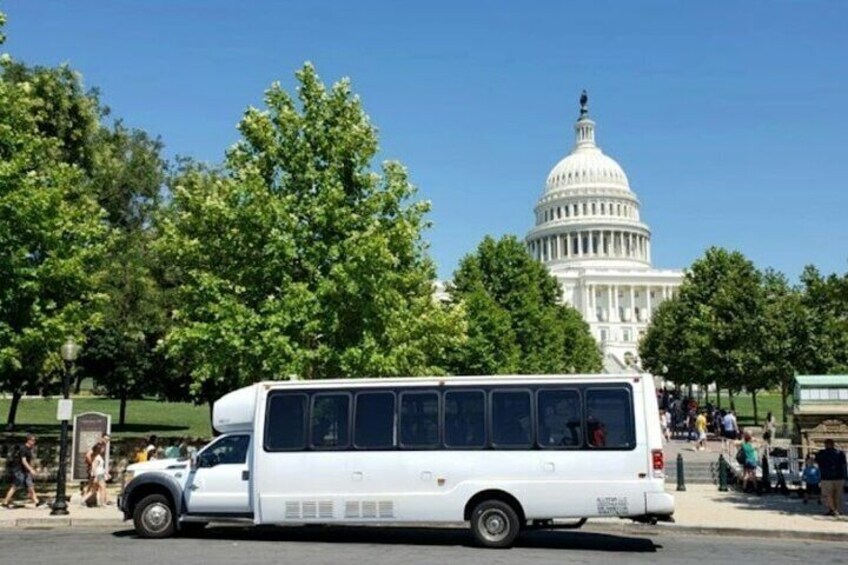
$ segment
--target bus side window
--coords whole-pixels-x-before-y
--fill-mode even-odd
[[[445,402],[444,428],[445,432],[445,445],[450,448],[481,448],[485,446],[485,397],[483,391],[449,391],[444,394]]]
[[[395,398],[393,392],[364,392],[356,394],[356,405],[354,435],[354,444],[357,449],[386,449],[394,446],[395,410]]]
[[[492,391],[492,441],[495,446],[513,448],[531,446],[532,434],[531,399],[530,392],[525,390],[516,390],[512,391]]]
[[[438,446],[439,436],[438,424],[439,408],[439,395],[435,392],[409,393],[403,392],[401,396],[400,431],[400,442],[402,447],[409,448],[434,448]]]
[[[628,389],[620,388],[602,388],[586,390],[586,430],[587,442],[591,448],[631,449],[635,447],[634,420],[631,395]]]
[[[575,390],[541,390],[538,394],[538,411],[537,415],[538,445],[544,448],[569,447],[579,447],[582,443],[582,410],[579,392]]]
[[[307,395],[300,393],[272,393],[268,399],[266,414],[265,439],[265,449],[269,451],[279,451],[302,450],[306,444],[306,428],[305,424]]]
[[[316,448],[346,448],[349,443],[349,428],[350,396],[346,394],[316,394],[313,398],[311,417],[311,445]]]

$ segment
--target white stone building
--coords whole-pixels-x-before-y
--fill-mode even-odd
[[[638,341],[645,332],[653,312],[661,302],[674,294],[683,277],[683,271],[653,269],[651,263],[651,231],[641,218],[639,201],[630,188],[626,174],[616,161],[604,154],[595,142],[595,122],[588,117],[586,92],[581,97],[580,116],[575,125],[576,141],[573,151],[555,165],[548,176],[544,191],[535,208],[535,225],[525,237],[530,253],[544,264],[560,282],[564,300],[580,311],[602,348],[605,372],[619,372],[638,365]]]

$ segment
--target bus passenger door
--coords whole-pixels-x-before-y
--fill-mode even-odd
[[[250,434],[224,436],[209,446],[198,455],[196,468],[192,472],[186,485],[185,496],[187,512],[191,514],[212,514],[245,515],[251,514],[250,491],[250,474],[248,464],[248,456],[250,449]]]

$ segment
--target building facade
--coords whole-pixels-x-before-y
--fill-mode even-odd
[[[580,311],[601,347],[606,372],[619,372],[638,366],[638,341],[644,334],[657,306],[674,294],[682,281],[683,271],[653,269],[651,262],[651,230],[642,220],[639,200],[630,187],[626,174],[617,162],[603,153],[595,141],[595,122],[589,118],[585,91],[581,97],[580,115],[574,127],[576,140],[572,152],[557,163],[548,175],[543,193],[535,207],[535,225],[526,236],[526,243],[531,254],[545,265],[560,282],[564,301]]]

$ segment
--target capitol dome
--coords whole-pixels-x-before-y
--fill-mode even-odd
[[[616,161],[602,153],[598,147],[580,147],[573,153],[564,158],[553,168],[548,176],[546,184],[546,191],[553,191],[565,189],[572,187],[582,187],[590,185],[614,187],[629,190],[629,184],[626,174]]]
[[[561,160],[555,165],[548,176],[545,189],[547,193],[573,187],[606,187],[630,190],[628,180],[624,171],[616,161],[604,154],[595,142],[595,122],[589,118],[586,104],[588,97],[581,97],[581,114],[574,127],[575,131],[575,145],[572,153]]]
[[[587,104],[588,98],[584,92],[580,100],[580,115],[574,125],[575,143],[571,152],[557,163],[548,175],[542,195],[535,208],[536,221],[526,240],[530,253],[554,271],[591,266],[631,268],[650,268],[650,231],[647,225],[641,222],[639,200],[630,188],[627,176],[619,164],[604,153],[595,141],[595,122],[589,118]]]

